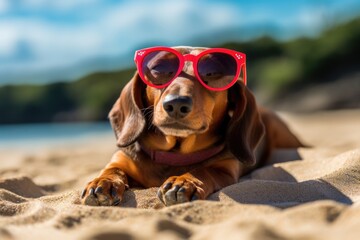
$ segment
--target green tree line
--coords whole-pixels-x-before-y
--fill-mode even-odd
[[[322,33],[318,38],[300,38],[283,42],[275,40],[269,37],[264,37],[248,42],[231,42],[216,47],[223,47],[245,52],[247,56],[248,82],[250,88],[264,93],[270,101],[281,98],[286,94],[319,84],[332,81],[348,74],[360,71],[360,17],[347,23],[332,28]],[[134,73],[135,68],[111,72],[97,72],[71,82],[61,82],[42,85],[8,85],[0,87],[0,124],[17,123],[26,123],[64,121],[94,121],[105,120],[108,112],[124,86]]]

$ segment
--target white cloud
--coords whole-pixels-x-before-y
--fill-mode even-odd
[[[44,68],[55,66],[62,66],[70,65],[82,60],[94,57],[101,52],[102,38],[94,32],[85,31],[83,30],[79,31],[75,28],[65,28],[57,26],[55,29],[53,25],[51,25],[41,22],[20,20],[20,21],[11,22],[11,24],[5,22],[0,24],[0,31],[5,33],[4,37],[0,38],[0,56],[4,57],[8,57],[9,60],[6,65],[10,66],[18,66],[25,65],[28,67],[36,67],[40,66]],[[14,59],[17,61],[12,61],[14,56],[18,54],[18,50],[19,42],[26,43],[31,49],[33,60],[26,59],[22,62],[21,59]]]
[[[15,49],[15,44],[14,44],[18,38],[18,32],[9,25],[5,23],[5,24],[0,22],[0,30],[1,34],[0,41],[0,57],[6,57],[11,55]]]
[[[221,3],[209,3],[204,6],[204,1],[194,1],[184,0],[182,1],[141,1],[141,5],[137,2],[129,2],[120,6],[114,7],[111,11],[107,12],[105,19],[103,21],[103,26],[109,30],[111,29],[121,35],[132,40],[127,44],[136,45],[143,44],[148,41],[153,42],[157,40],[160,42],[165,42],[179,44],[183,41],[208,32],[212,30],[217,30],[223,27],[231,26],[237,24],[236,17],[239,15],[235,8]]]
[[[21,11],[25,10],[30,14],[9,16],[0,20],[0,60],[15,55],[18,51],[19,42],[26,42],[31,48],[31,52],[34,57],[33,61],[9,61],[5,64],[10,68],[28,67],[39,68],[48,68],[52,66],[71,65],[75,63],[102,56],[114,56],[129,52],[135,48],[150,44],[159,44],[176,45],[191,44],[191,40],[201,36],[207,37],[209,33],[227,28],[250,26],[260,23],[276,24],[287,29],[297,27],[310,28],[321,21],[317,9],[311,11],[294,8],[290,8],[286,11],[279,11],[266,4],[258,5],[246,1],[246,5],[227,1],[206,1],[202,0],[194,1],[189,0],[175,1],[164,0],[152,1],[141,0],[135,1],[120,1],[116,3],[100,0],[24,0],[19,2]],[[0,0],[0,12],[15,8],[15,4],[9,7],[9,0]],[[69,19],[64,19],[67,15]]]
[[[235,12],[231,7],[214,4],[209,4],[205,10],[206,14],[199,13],[199,9],[203,7],[201,3],[186,0],[182,1],[154,1],[128,2],[123,2],[110,8],[106,7],[97,9],[101,14],[91,22],[68,24],[43,20],[38,18],[28,19],[10,19],[5,22],[0,23],[0,32],[6,32],[6,37],[0,38],[0,54],[8,55],[17,51],[16,46],[19,41],[25,41],[31,46],[35,57],[33,64],[43,66],[68,64],[98,56],[121,54],[149,41],[170,42],[176,44],[180,44],[185,40],[197,34],[205,33],[215,28],[219,28],[231,24],[235,16]],[[41,0],[26,0],[25,4],[34,7],[42,7],[47,6],[53,1]],[[66,0],[52,2],[52,6],[75,7],[68,2],[76,2],[77,6],[85,0],[72,1]]]
[[[301,11],[299,11],[297,19],[298,24],[304,27],[312,28],[317,26],[323,22],[325,17],[323,9],[319,8],[313,8],[311,9],[305,9]]]

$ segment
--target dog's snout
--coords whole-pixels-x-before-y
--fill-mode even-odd
[[[191,98],[187,96],[171,95],[167,95],[164,99],[163,103],[163,107],[164,109],[170,117],[180,119],[178,118],[183,118],[186,116],[191,112],[193,104]]]

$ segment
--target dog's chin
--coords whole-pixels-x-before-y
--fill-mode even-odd
[[[194,135],[203,133],[207,131],[209,127],[205,126],[200,127],[202,128],[197,129],[193,129],[186,126],[175,124],[171,124],[173,125],[166,125],[158,126],[159,130],[165,135],[173,136],[178,137],[185,138],[191,135]]]

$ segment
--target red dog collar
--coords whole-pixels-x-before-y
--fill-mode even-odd
[[[153,162],[160,164],[164,164],[172,166],[183,166],[195,164],[206,160],[214,156],[219,153],[224,149],[225,145],[222,145],[216,146],[195,152],[191,153],[184,154],[166,151],[161,151],[149,149],[139,144],[141,149],[150,157]]]

